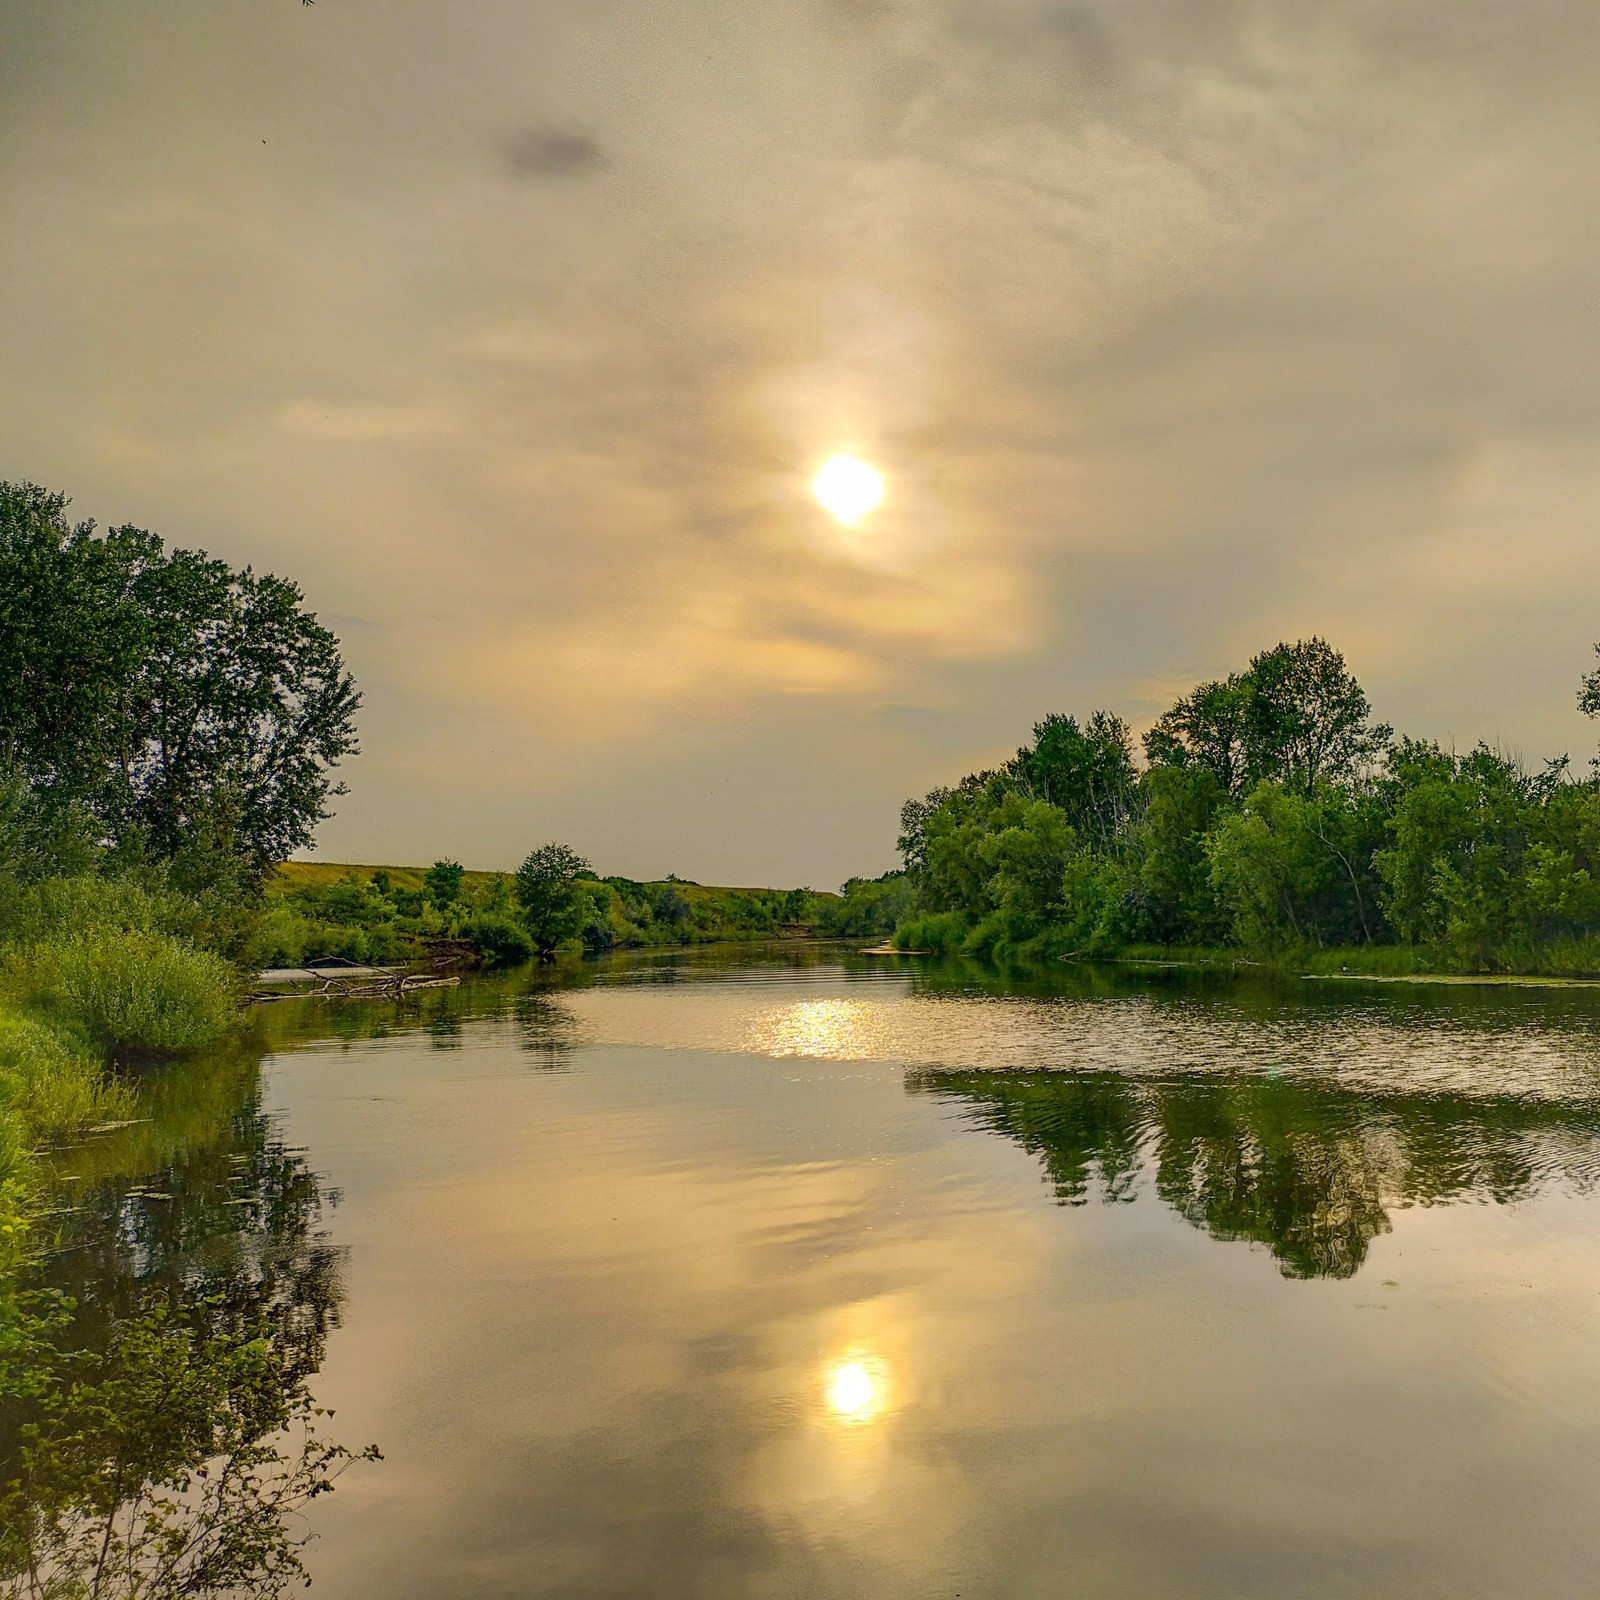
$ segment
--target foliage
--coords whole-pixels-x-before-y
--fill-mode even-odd
[[[1369,938],[1376,905],[1369,867],[1375,837],[1374,818],[1342,791],[1326,790],[1310,798],[1271,782],[1263,782],[1250,793],[1241,809],[1222,818],[1206,839],[1213,887],[1232,918],[1234,934],[1247,947],[1266,949],[1284,946],[1347,944]]]
[[[233,969],[218,956],[155,930],[109,930],[102,927],[67,934],[15,950],[0,967],[0,982],[21,1001],[80,1025],[104,1049],[173,1054],[213,1043],[225,1036],[236,1019]]]
[[[913,893],[906,873],[892,870],[872,879],[852,877],[843,884],[838,898],[811,895],[808,913],[820,936],[839,939],[885,938],[892,934],[899,919],[912,908]]]
[[[1235,674],[1226,679],[1202,684],[1164,713],[1145,735],[1144,748],[1151,767],[1200,768],[1208,772],[1224,795],[1237,796],[1249,783],[1246,719],[1250,687],[1247,679]]]
[[[231,855],[256,880],[293,849],[308,844],[333,792],[330,769],[356,750],[354,715],[360,701],[333,635],[305,610],[298,587],[277,577],[236,570],[200,551],[166,550],[159,537],[129,525],[98,533],[92,523],[69,523],[66,498],[28,484],[0,484],[0,755],[57,808],[84,807],[108,840],[124,851],[162,861],[199,855],[190,873],[215,872],[218,854]]]
[[[530,960],[535,953],[532,938],[522,924],[509,916],[493,912],[484,912],[475,917],[466,926],[465,933],[483,955],[486,965],[493,967],[514,966]]]
[[[1249,689],[1245,706],[1245,748],[1248,777],[1253,783],[1276,782],[1293,792],[1309,796],[1325,785],[1353,785],[1372,769],[1393,735],[1388,725],[1370,725],[1370,702],[1338,652],[1315,636],[1312,640],[1277,646],[1254,657],[1245,676]]]
[[[594,899],[583,880],[593,873],[587,861],[566,845],[550,842],[530,852],[516,873],[515,886],[520,913],[541,959],[549,960],[561,944],[578,937],[596,909]]]
[[[1376,853],[1375,864],[1388,889],[1387,913],[1401,934],[1414,942],[1437,941],[1470,965],[1487,965],[1540,905],[1551,918],[1584,911],[1586,869],[1579,867],[1570,847],[1564,854],[1540,838],[1547,822],[1580,821],[1580,827],[1569,831],[1569,846],[1582,850],[1581,807],[1560,796],[1561,767],[1531,777],[1514,761],[1480,746],[1461,758],[1434,746],[1407,740],[1398,752],[1389,786],[1388,846]],[[1538,887],[1528,882],[1532,868]]]
[[[249,953],[259,964],[293,966],[326,954],[381,962],[419,956],[433,938],[463,939],[476,943],[489,964],[505,965],[516,959],[509,945],[492,952],[477,939],[477,929],[499,929],[506,918],[517,919],[514,877],[503,873],[464,871],[458,897],[440,905],[426,889],[426,873],[413,867],[364,867],[292,861],[280,867],[267,884],[265,904]],[[580,880],[586,904],[581,925],[560,943],[598,953],[615,948],[759,940],[810,935],[828,938],[886,937],[910,902],[910,891],[901,873],[874,880],[854,879],[843,894],[709,887],[674,878],[646,883],[618,876]]]
[[[68,526],[62,497],[0,484],[0,1396],[0,1460],[0,1590],[22,1597],[274,1595],[303,1576],[297,1512],[329,1488],[351,1453],[323,1439],[306,1384],[337,1303],[330,1247],[289,1236],[306,1210],[307,1177],[289,1156],[258,1163],[237,1139],[253,1122],[231,1105],[221,1119],[235,1147],[221,1158],[209,1203],[178,1208],[174,1193],[93,1183],[122,1148],[144,1173],[171,1156],[149,1112],[170,1081],[158,1067],[122,1072],[107,1057],[168,1055],[216,1045],[235,1033],[237,971],[226,957],[248,950],[260,878],[277,855],[307,840],[330,792],[327,769],[355,747],[350,724],[357,700],[332,637],[302,610],[296,588],[163,545],[141,530]],[[176,1101],[186,1125],[205,1120],[202,1088],[233,1052],[222,1050],[190,1072]],[[93,1130],[72,1154],[73,1203],[62,1206],[49,1150]],[[78,1302],[54,1280],[97,1262],[119,1264]],[[273,1237],[242,1241],[266,1205]]]
[[[1226,790],[1209,765],[1154,765],[1142,777],[1143,820],[1135,842],[1135,894],[1145,934],[1163,942],[1223,943],[1229,919],[1214,890],[1206,845],[1207,835],[1224,807]]]
[[[84,1040],[63,1029],[13,1011],[0,1009],[0,1114],[15,1120],[21,1138],[33,1143],[56,1142],[98,1124],[131,1115],[134,1095],[126,1083],[107,1077]]]
[[[1256,655],[1245,672],[1200,686],[1159,718],[1145,738],[1145,750],[1152,766],[1200,766],[1208,770],[1227,794],[1238,798],[1262,782],[1274,782],[1297,793],[1309,794],[1322,784],[1353,784],[1379,758],[1393,732],[1386,725],[1369,725],[1370,703],[1338,652],[1318,638],[1280,645]]]
[[[33,787],[16,767],[0,767],[0,882],[27,886],[55,876],[84,874],[92,869],[99,858],[94,820],[82,804]]]
[[[899,833],[908,899],[895,935],[897,945],[988,955],[1111,954],[1149,943],[1188,948],[1233,944],[1267,960],[1304,962],[1316,950],[1371,949],[1398,941],[1429,951],[1401,965],[1559,971],[1600,969],[1600,776],[1576,783],[1563,757],[1534,772],[1482,745],[1463,756],[1373,722],[1368,698],[1336,649],[1315,638],[1259,652],[1245,670],[1198,686],[1157,719],[1144,738],[1146,766],[1135,770],[1126,725],[1102,711],[1084,721],[1055,713],[1035,725],[1033,742],[1002,768],[972,774],[904,805]],[[1585,677],[1579,706],[1600,715],[1600,668]]]
[[[180,1596],[274,1596],[306,1578],[300,1552],[308,1536],[291,1521],[311,1501],[330,1491],[354,1453],[319,1436],[321,1412],[261,1318],[236,1329],[185,1325],[158,1302],[116,1330],[104,1355],[89,1358],[87,1373],[53,1387],[23,1430],[16,1474],[0,1499],[0,1572],[19,1596],[168,1600]]]
[[[432,865],[424,876],[424,888],[434,903],[441,906],[452,904],[461,897],[464,875],[464,869],[461,864],[452,860],[439,860]]]
[[[1008,772],[1023,791],[1060,809],[1074,833],[1104,850],[1113,845],[1128,822],[1139,778],[1133,762],[1131,733],[1125,721],[1105,711],[1095,711],[1081,730],[1074,717],[1053,713],[1034,726],[1034,743],[1019,750]]]

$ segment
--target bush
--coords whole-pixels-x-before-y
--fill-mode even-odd
[[[962,912],[931,914],[909,918],[896,928],[893,938],[895,948],[910,951],[924,951],[947,954],[959,951],[973,930],[971,920]]]
[[[495,913],[482,913],[467,925],[466,936],[479,950],[488,966],[501,967],[517,965],[530,960],[534,954],[534,944],[527,930],[511,917]]]
[[[0,1011],[0,1111],[16,1119],[31,1141],[59,1139],[103,1122],[130,1114],[134,1096],[128,1086],[107,1078],[86,1044],[40,1022]]]
[[[20,998],[46,1011],[80,1023],[102,1047],[171,1054],[211,1044],[228,1033],[236,1018],[233,969],[222,958],[154,930],[93,928],[64,938],[48,940],[12,953],[4,967],[5,982]]]
[[[108,876],[85,874],[44,880],[24,886],[8,885],[4,903],[4,923],[7,941],[21,946],[50,940],[67,927],[80,934],[93,930],[142,930],[191,937],[198,912],[193,902],[164,888],[128,875]]]

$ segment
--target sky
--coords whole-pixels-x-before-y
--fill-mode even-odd
[[[505,867],[555,837],[612,873],[816,888],[892,867],[900,801],[1010,754],[1045,712],[1113,709],[1142,730],[1179,694],[1280,640],[1321,634],[1343,650],[1383,718],[1410,732],[1587,762],[1598,733],[1574,708],[1600,629],[1600,8],[1580,0],[742,0],[99,0],[0,4],[0,475],[67,491],[75,512],[292,577],[337,634],[364,692],[361,754],[318,845],[324,859]],[[883,472],[884,504],[851,529],[832,522],[809,494],[818,464],[845,452]]]

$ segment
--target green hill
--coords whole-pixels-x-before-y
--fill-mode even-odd
[[[262,965],[293,965],[328,954],[381,962],[415,958],[436,938],[476,938],[490,922],[516,919],[514,876],[504,872],[466,871],[457,894],[444,900],[429,894],[423,867],[298,861],[282,863],[267,886],[268,905],[256,951]],[[887,935],[903,905],[903,880],[898,873],[878,879],[851,879],[840,893],[813,890],[709,886],[674,878],[644,881],[615,876],[596,879],[610,891],[582,938],[582,947],[592,954],[611,949],[806,938],[867,938]]]

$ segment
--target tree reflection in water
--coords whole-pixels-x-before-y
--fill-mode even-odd
[[[284,1145],[259,1103],[255,1057],[240,1057],[158,1074],[146,1085],[142,1122],[61,1157],[60,1187],[81,1191],[62,1217],[58,1240],[27,1289],[16,1355],[6,1370],[0,1430],[0,1593],[10,1596],[144,1600],[183,1595],[274,1595],[304,1576],[299,1554],[307,1536],[297,1514],[355,1457],[321,1435],[326,1421],[308,1389],[341,1306],[340,1255],[323,1230],[324,1209],[333,1202],[299,1152]]]
[[[1047,1180],[1061,1204],[1132,1201],[1147,1178],[1162,1201],[1217,1240],[1249,1240],[1267,1247],[1286,1276],[1347,1278],[1359,1271],[1373,1238],[1390,1229],[1390,1209],[1474,1196],[1504,1202],[1521,1197],[1552,1177],[1586,1189],[1600,1168],[1600,1109],[1593,1104],[1346,1089],[1313,1081],[1251,1077],[1124,1078],[1113,1074],[937,1072],[914,1074],[907,1086],[957,1101],[975,1124],[1013,1139],[1043,1161]]]

